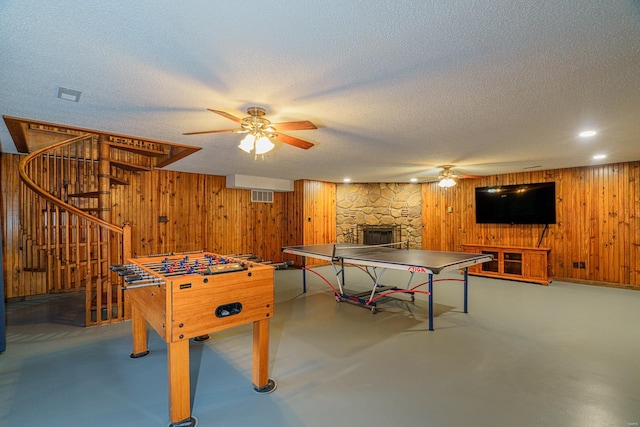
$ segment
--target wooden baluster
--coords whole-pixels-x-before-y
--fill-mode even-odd
[[[71,272],[72,267],[71,254],[71,227],[70,220],[71,214],[67,213],[64,218],[64,225],[63,223],[64,231],[64,249],[66,266],[65,273],[65,280],[69,287],[73,284]]]
[[[121,254],[120,259],[122,263],[127,263],[132,257],[132,242],[131,235],[132,231],[129,223],[125,223],[123,226],[123,234],[121,237],[122,246],[121,244]],[[128,309],[126,305],[125,307],[126,301],[124,298],[123,292],[119,289],[119,306],[122,311],[121,315],[125,319],[129,318],[128,313]]]
[[[94,288],[92,285],[91,276],[92,276],[90,258],[91,234],[91,224],[86,219],[82,219],[83,226],[85,224],[86,236],[86,241],[84,246],[82,259],[86,261],[86,270],[84,275],[84,279],[86,295],[86,307],[91,307]],[[95,323],[91,320],[91,310],[86,310],[87,324],[100,324],[101,312],[101,297],[98,292],[96,295],[96,318]]]
[[[80,259],[80,255],[81,227],[81,223],[85,220],[74,214],[72,218],[74,223],[73,229],[74,235],[73,240],[73,259],[75,264],[74,277],[74,281],[76,288],[80,286],[81,280]],[[90,306],[86,306],[88,311],[90,312]]]
[[[60,233],[62,225],[62,220],[61,215],[64,215],[62,210],[56,205],[48,203],[51,207],[49,210],[50,214],[53,214],[55,218],[55,222],[51,227],[52,231],[51,232],[53,239],[53,260],[55,266],[54,287],[57,290],[62,290],[66,288],[62,280],[62,275],[61,275],[63,263],[62,256],[62,249],[60,243]]]

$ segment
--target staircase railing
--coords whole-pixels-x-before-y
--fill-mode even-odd
[[[19,166],[19,172],[24,185],[21,189],[20,213],[22,234],[23,265],[25,269],[46,272],[47,293],[85,292],[85,325],[90,326],[122,321],[125,315],[124,301],[117,274],[109,269],[109,265],[123,263],[131,254],[131,235],[129,226],[118,227],[105,220],[109,208],[109,159],[104,157],[108,150],[101,149],[101,142],[95,134],[85,134],[37,150],[22,159]]]

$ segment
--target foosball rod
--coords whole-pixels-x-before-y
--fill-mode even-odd
[[[146,258],[163,257],[184,255],[193,254],[197,254],[205,252],[203,250],[199,250],[197,251],[173,252],[164,253],[158,254],[140,255],[136,255],[133,257],[137,259],[140,258]]]
[[[165,284],[166,284],[166,282],[162,280],[158,280],[160,281],[155,281],[144,283],[141,281],[131,282],[137,284],[127,286],[123,285],[121,289],[125,290],[155,286],[159,286]]]
[[[205,260],[208,264],[209,258],[203,257],[205,258],[199,258],[189,259],[187,262],[182,259],[168,259],[167,261],[163,260],[151,262],[142,263],[141,265],[148,268],[162,267],[166,264],[171,263],[169,264],[182,262],[193,263],[197,260],[201,265]]]

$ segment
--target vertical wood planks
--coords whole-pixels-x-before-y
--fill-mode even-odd
[[[640,286],[640,162],[500,175],[461,180],[451,189],[442,189],[434,183],[422,183],[422,248],[459,251],[463,243],[535,246],[544,227],[536,225],[498,225],[476,224],[474,213],[474,188],[478,186],[548,181],[556,181],[557,224],[550,226],[542,244],[551,248],[551,274],[558,278],[580,279]],[[131,225],[132,253],[140,255],[205,249],[218,253],[253,253],[268,260],[295,259],[280,252],[281,246],[333,242],[336,238],[336,184],[304,180],[294,182],[294,192],[274,193],[274,203],[251,203],[249,190],[225,188],[225,177],[159,170],[128,176],[129,185],[110,186],[112,222],[119,226],[128,221]],[[29,226],[36,215],[65,215],[38,199],[23,207],[30,216],[19,219],[19,192],[24,190],[16,169],[21,156],[2,153],[1,158],[3,225],[5,253],[4,266],[7,299],[45,293],[45,272],[25,271],[23,252],[29,250],[38,255],[37,242],[47,230],[39,229],[36,235],[22,236],[20,226]],[[64,229],[51,242],[68,240],[75,242],[88,233],[86,224],[67,218],[62,221]],[[98,166],[68,160],[65,164],[50,164],[49,169],[73,171],[67,192],[80,191],[81,168]],[[76,275],[74,282],[81,283],[90,268],[84,267],[62,273]],[[586,269],[573,268],[573,262],[583,261]],[[159,223],[158,216],[167,215],[168,223]],[[87,143],[81,150],[91,151]]]
[[[555,277],[640,286],[640,225],[638,221],[640,206],[638,191],[638,174],[640,162],[626,163],[492,176],[475,179],[460,180],[455,187],[443,190],[434,183],[422,183],[422,200],[423,248],[438,250],[459,250],[461,243],[492,244],[510,246],[536,246],[543,229],[543,225],[476,224],[474,213],[474,187],[550,181],[556,181],[557,223],[551,225],[541,244],[551,248],[551,274]],[[446,213],[446,206],[452,206],[453,213]],[[580,268],[580,263],[584,263],[584,268]]]

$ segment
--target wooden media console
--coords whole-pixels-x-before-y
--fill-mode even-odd
[[[474,275],[538,283],[544,285],[549,285],[551,278],[549,274],[549,258],[550,248],[510,246],[485,245],[471,244],[463,244],[462,247],[464,252],[488,254],[493,255],[494,260],[477,266],[469,267],[468,273]]]

